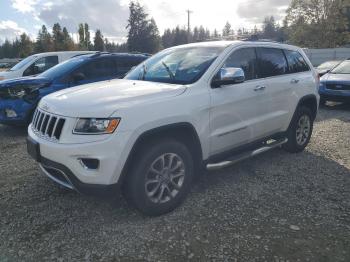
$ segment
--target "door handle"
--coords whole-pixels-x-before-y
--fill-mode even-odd
[[[262,91],[267,88],[264,86],[256,86],[254,89],[254,91]]]
[[[299,83],[300,80],[296,79],[292,79],[291,82],[291,84],[295,84]]]

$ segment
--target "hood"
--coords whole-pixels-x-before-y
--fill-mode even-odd
[[[186,87],[182,85],[167,84],[143,81],[127,80],[122,79],[120,80],[114,80],[106,81],[65,89],[47,96],[42,99],[39,105],[43,109],[53,113],[69,117],[108,117],[118,109],[132,105],[136,105],[140,103],[151,102],[179,95],[183,93],[186,89]]]
[[[45,85],[50,84],[51,80],[47,78],[41,77],[20,77],[22,78],[18,78],[0,81],[0,88],[8,88],[16,86],[27,86]]]
[[[29,103],[36,103],[39,96],[39,89],[45,87],[49,86],[51,84],[51,80],[46,78],[34,77],[24,77],[15,79],[0,81],[0,98],[9,99],[23,99]]]
[[[4,80],[14,78],[18,76],[18,72],[16,71],[12,71],[6,70],[8,71],[1,71],[0,74],[0,78],[4,78]]]
[[[328,73],[321,78],[321,82],[349,82],[350,84],[350,74],[332,74]]]

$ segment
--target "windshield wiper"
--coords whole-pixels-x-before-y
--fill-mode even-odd
[[[141,80],[145,80],[145,79],[147,72],[147,68],[145,63],[143,63],[142,66],[143,72],[142,73]]]
[[[172,80],[175,80],[175,76],[174,75],[171,71],[167,64],[163,61],[161,62],[167,71],[169,75]]]

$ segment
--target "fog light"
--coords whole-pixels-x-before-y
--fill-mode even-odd
[[[81,165],[86,169],[90,169],[94,170],[98,169],[99,165],[99,161],[98,159],[82,158],[80,159],[79,160]]]
[[[10,109],[5,109],[6,116],[9,118],[13,118],[17,117],[17,114],[14,110]]]

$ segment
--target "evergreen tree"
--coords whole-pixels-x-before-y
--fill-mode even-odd
[[[130,14],[127,27],[128,31],[128,38],[127,42],[129,51],[134,51],[152,53],[158,51],[161,45],[159,33],[158,29],[154,20],[152,19],[148,20],[148,15],[143,7],[137,2],[131,1],[129,6]]]
[[[65,27],[64,26],[62,31],[63,39],[63,50],[66,51],[70,51],[75,50],[75,45],[71,37],[68,32],[67,28]]]
[[[54,49],[56,51],[61,51],[65,48],[63,46],[64,44],[63,35],[61,27],[59,23],[55,23],[53,26],[52,33],[52,37]]]
[[[35,52],[40,53],[40,52],[44,52],[53,51],[53,45],[51,36],[47,29],[45,25],[42,25],[42,26],[41,30],[39,30],[35,45]]]
[[[223,30],[223,36],[227,36],[231,35],[231,24],[228,22],[226,22],[226,23]]]
[[[183,28],[181,29],[178,25],[173,32],[174,34],[174,41],[173,45],[175,46],[185,44],[188,42],[188,33],[187,29]]]
[[[92,46],[91,42],[90,37],[89,25],[86,23],[85,22],[84,27],[85,41],[85,45],[87,48],[87,50],[90,50],[91,48],[91,44]]]
[[[18,57],[24,58],[28,56],[33,53],[34,47],[33,43],[30,39],[29,36],[25,33],[24,33],[20,35],[18,55],[20,56]]]
[[[199,40],[199,31],[198,27],[195,27],[193,31],[193,38],[192,36],[193,42],[198,42]]]
[[[98,30],[100,29],[96,30],[94,40],[94,50],[99,51],[103,51],[105,50],[104,39],[102,34],[100,30]]]
[[[269,39],[276,40],[277,36],[277,31],[276,26],[275,19],[272,15],[271,17],[266,17],[263,22],[263,26],[262,37],[266,39]]]
[[[218,29],[214,29],[213,35],[214,39],[218,39],[219,38],[219,34],[217,30]]]
[[[80,49],[84,49],[86,48],[85,41],[85,37],[84,24],[80,23],[78,28],[79,42]]]
[[[89,29],[89,25],[86,23],[80,23],[78,28],[79,42],[79,46],[81,50],[89,50],[91,47],[90,34]]]
[[[166,29],[164,32],[163,36],[162,37],[162,44],[164,48],[167,48],[173,46],[174,40],[174,36],[171,31],[170,29]]]

